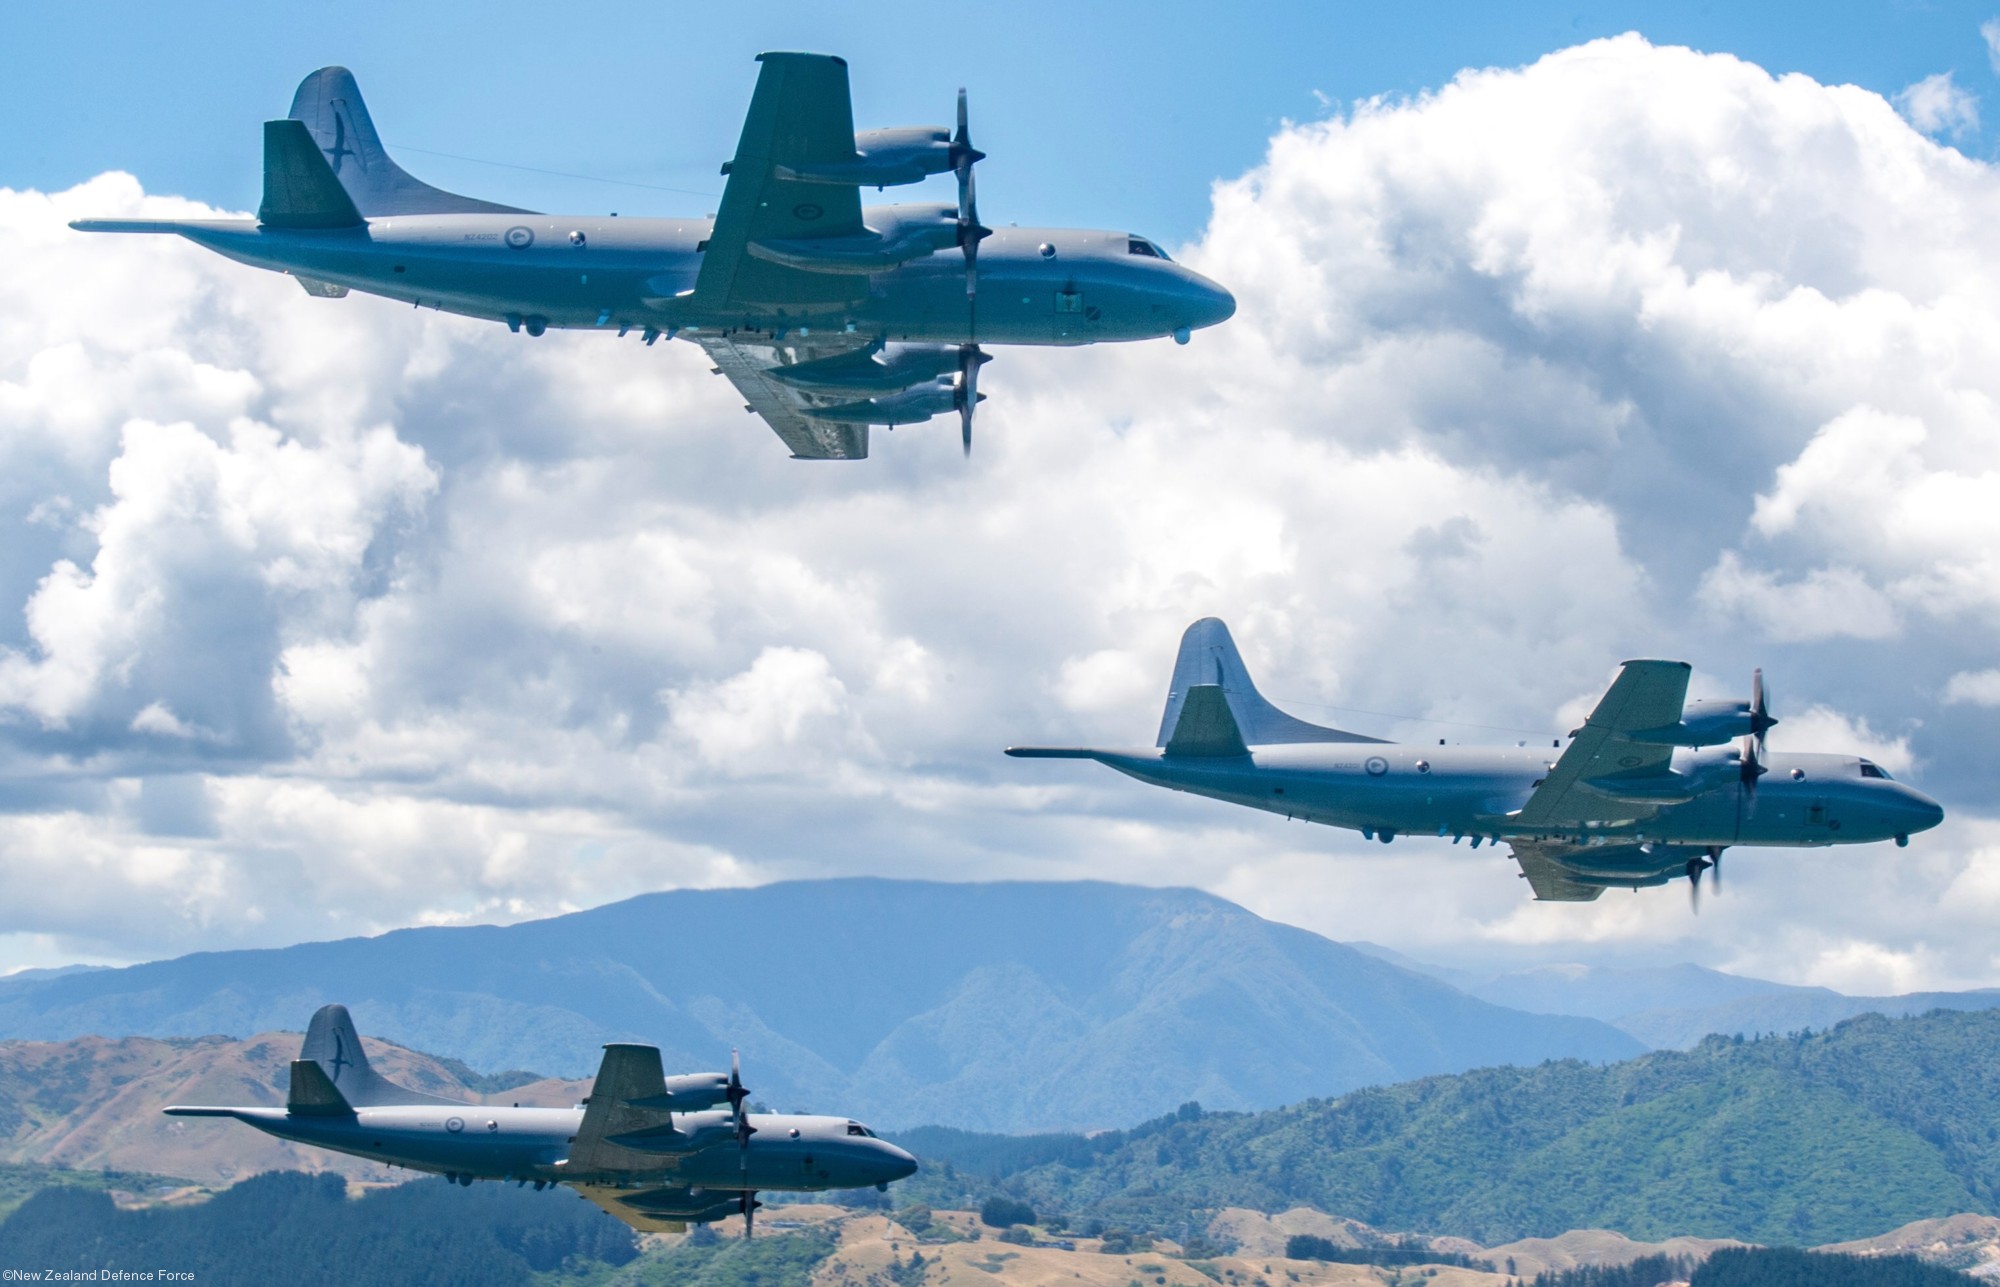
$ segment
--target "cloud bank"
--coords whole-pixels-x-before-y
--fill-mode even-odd
[[[111,958],[553,912],[656,888],[862,872],[955,879],[1080,876],[1209,887],[1272,916],[1434,957],[1680,958],[1862,990],[2000,982],[1989,929],[2000,902],[1993,645],[2000,616],[1996,172],[1930,140],[1880,96],[1625,36],[1281,130],[1258,170],[1216,188],[1209,232],[1183,255],[1238,293],[1239,316],[1192,343],[1003,355],[988,371],[979,454],[966,466],[946,428],[899,429],[859,467],[798,466],[689,347],[507,331],[355,297],[334,303],[174,241],[73,235],[73,216],[197,212],[114,174],[61,194],[1,193],[0,437],[0,965]],[[1523,741],[1567,729],[1627,655],[1685,656],[1708,694],[1741,691],[1756,664],[1774,681],[1782,746],[1875,751],[1943,799],[1953,819],[1909,848],[1730,855],[1727,892],[1696,919],[1672,890],[1571,907],[1532,905],[1504,856],[1412,840],[1387,847],[1146,789],[1098,769],[1001,759],[1009,741],[1150,742],[1180,628],[1205,613],[1228,618],[1264,690],[1306,717],[1404,737]]]

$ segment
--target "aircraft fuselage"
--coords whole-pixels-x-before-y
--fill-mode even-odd
[[[908,1153],[870,1134],[854,1134],[848,1119],[805,1115],[750,1114],[753,1132],[746,1147],[738,1147],[727,1111],[682,1114],[676,1122],[691,1137],[688,1151],[645,1155],[631,1170],[589,1174],[576,1173],[565,1165],[585,1110],[483,1106],[470,1103],[360,1107],[352,1113],[319,1115],[274,1108],[174,1110],[182,1115],[229,1116],[280,1138],[327,1148],[399,1167],[466,1178],[583,1183],[641,1182],[707,1189],[811,1191],[865,1187],[906,1177],[916,1168]]]
[[[1943,813],[1927,796],[1887,777],[1864,777],[1858,757],[1822,754],[1770,754],[1753,796],[1745,792],[1734,753],[1716,750],[1675,752],[1672,779],[1649,788],[1661,792],[1654,803],[1636,803],[1624,819],[1573,827],[1523,828],[1509,820],[1553,767],[1560,749],[1427,746],[1385,743],[1261,745],[1240,756],[1170,756],[1157,749],[1088,752],[1089,757],[1141,781],[1308,821],[1363,831],[1385,840],[1401,835],[1711,846],[1818,846],[1888,840],[1936,826]]]
[[[433,309],[507,323],[539,334],[545,328],[682,331],[784,336],[838,331],[903,342],[1069,345],[1163,337],[1214,324],[1234,311],[1233,297],[1210,281],[1167,259],[1131,254],[1128,234],[1072,229],[999,228],[980,244],[977,298],[968,298],[964,265],[957,253],[929,255],[870,274],[819,274],[837,299],[772,307],[716,309],[697,301],[693,293],[711,227],[710,220],[494,214],[452,214],[379,217],[354,228],[307,230],[264,227],[251,220],[179,221],[148,226],[127,220],[117,230],[173,232],[240,262]]]

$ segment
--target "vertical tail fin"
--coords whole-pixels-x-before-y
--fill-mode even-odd
[[[1242,741],[1250,746],[1318,742],[1371,743],[1381,739],[1309,723],[1283,712],[1260,695],[1252,681],[1225,623],[1213,617],[1194,622],[1183,635],[1156,745],[1168,748],[1173,741],[1191,688],[1218,687]]]
[[[266,227],[308,229],[350,228],[362,224],[363,218],[302,125],[289,119],[264,123],[264,191],[258,214],[259,223]]]
[[[289,117],[305,126],[360,213],[366,217],[455,213],[529,213],[516,208],[449,193],[417,180],[389,158],[374,127],[353,75],[345,67],[329,66],[307,76],[297,89]]]
[[[315,1013],[310,1022],[298,1059],[316,1064],[334,1090],[350,1104],[365,1107],[402,1104],[450,1103],[455,1101],[401,1087],[380,1076],[371,1067],[347,1008],[339,1004],[328,1004]]]
[[[344,1116],[353,1114],[354,1108],[329,1078],[318,1063],[306,1058],[292,1062],[287,1102],[287,1112],[301,1116]]]

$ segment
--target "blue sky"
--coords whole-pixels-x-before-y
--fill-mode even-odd
[[[1950,70],[1961,87],[1986,97],[1997,85],[1978,28],[2000,5],[1861,0],[1826,3],[1283,3],[1244,8],[1178,0],[1150,4],[1028,3],[981,7],[961,23],[944,7],[845,3],[671,4],[618,2],[566,7],[524,3],[147,4],[8,5],[0,31],[0,185],[59,189],[108,169],[126,168],[155,190],[246,209],[256,204],[258,121],[283,114],[304,72],[337,61],[355,70],[386,138],[412,170],[434,181],[536,208],[668,214],[705,213],[704,197],[657,188],[720,194],[716,166],[731,152],[760,49],[802,48],[842,53],[851,61],[858,123],[884,125],[947,119],[957,85],[971,88],[977,141],[994,155],[982,173],[983,208],[990,219],[1133,227],[1175,243],[1194,237],[1208,215],[1207,185],[1253,166],[1281,120],[1323,115],[1322,102],[1416,93],[1467,67],[1518,65],[1594,37],[1636,30],[1656,44],[1682,44],[1889,95],[1926,76]],[[413,148],[652,186],[617,186],[465,163]],[[1970,153],[1986,147],[1976,135],[1958,141]]]

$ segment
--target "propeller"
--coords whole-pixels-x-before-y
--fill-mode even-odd
[[[1708,865],[1713,869],[1713,887],[1717,896],[1720,895],[1722,879],[1721,870],[1721,859],[1724,847],[1717,845],[1708,847],[1707,854]]]
[[[1710,858],[1695,856],[1689,858],[1686,864],[1686,873],[1690,881],[1690,900],[1693,911],[1698,915],[1700,906],[1700,887],[1703,873],[1715,864]]]
[[[734,1115],[734,1126],[739,1147],[747,1150],[750,1135],[756,1133],[755,1128],[750,1125],[743,1105],[750,1093],[743,1085],[740,1075],[740,1056],[738,1051],[732,1050],[731,1072],[725,1095]]]
[[[1779,722],[1770,712],[1761,667],[1753,671],[1750,718],[1751,734],[1756,739],[1760,760],[1763,756],[1765,735],[1769,729]]]
[[[1766,733],[1778,721],[1770,715],[1762,671],[1760,667],[1753,672],[1750,718],[1750,732],[1745,735],[1740,755],[1741,764],[1740,773],[1746,804],[1753,804],[1758,780],[1769,771],[1764,762]]]
[[[965,258],[967,278],[967,297],[974,298],[977,291],[977,244],[992,232],[979,224],[976,205],[976,187],[972,166],[986,156],[970,143],[966,90],[962,86],[958,92],[956,130],[949,150],[958,185],[958,239]]]
[[[985,397],[977,391],[978,374],[981,366],[992,359],[976,343],[959,346],[959,379],[953,399],[960,414],[964,452],[968,458],[971,451],[973,416],[977,403]]]
[[[740,1152],[740,1172],[746,1184],[742,1194],[741,1207],[745,1222],[745,1239],[752,1237],[754,1211],[760,1204],[755,1201],[755,1192],[747,1187],[749,1137],[757,1131],[749,1123],[744,1105],[750,1094],[742,1082],[740,1072],[740,1052],[732,1048],[731,1069],[725,1096],[733,1111],[735,1132]]]

